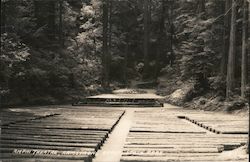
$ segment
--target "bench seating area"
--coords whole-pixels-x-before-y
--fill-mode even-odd
[[[130,132],[148,132],[177,133],[206,133],[206,131],[205,130],[198,127],[195,127],[191,124],[187,122],[180,120],[176,115],[168,113],[163,112],[165,111],[155,110],[148,110],[150,111],[144,110],[146,111],[136,111],[134,115],[134,118],[132,126],[130,130]]]
[[[223,114],[219,114],[206,112],[207,113],[200,114],[192,113],[194,114],[189,114],[185,116],[185,119],[201,127],[213,132],[220,134],[248,134],[249,128],[249,117],[247,116],[244,117],[240,116]]]
[[[134,117],[134,121],[126,140],[123,150],[121,162],[192,162],[248,162],[248,156],[236,159],[230,159],[220,158],[221,153],[225,151],[230,151],[246,144],[248,137],[246,134],[218,134],[210,132],[187,121],[184,119],[178,117],[181,115],[185,115],[184,111],[176,113],[170,111],[166,112],[161,110],[155,111],[149,111],[144,110],[140,111],[136,111]]]
[[[60,162],[67,161],[84,161],[88,162],[92,160],[96,152],[102,145],[110,132],[118,122],[124,112],[123,110],[102,110],[91,108],[77,109],[69,109],[65,107],[61,109],[58,114],[54,114],[42,116],[34,116],[31,114],[21,113],[17,116],[26,120],[10,120],[11,122],[6,122],[2,124],[1,129],[0,159],[6,161],[14,161],[18,162],[21,161],[25,162],[34,161]],[[11,118],[12,112],[7,112],[2,116]],[[24,114],[24,116],[20,115]]]

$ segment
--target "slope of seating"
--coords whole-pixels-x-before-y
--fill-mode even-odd
[[[114,127],[125,111],[119,110],[100,110],[92,108],[72,109],[65,108],[58,112],[59,114],[37,118],[32,117],[23,121],[18,120],[1,126],[0,159],[6,161],[59,161],[91,161],[97,151],[101,146],[103,144],[109,133]],[[18,118],[22,118],[21,114],[19,114]],[[7,116],[12,114],[4,114]]]
[[[156,132],[175,133],[206,133],[206,131],[197,127],[195,127],[189,123],[185,122],[184,122],[177,117],[177,116],[159,111],[136,111],[134,117],[133,125],[132,126],[130,130],[130,132]]]
[[[210,132],[192,123],[179,118],[181,115],[185,115],[184,111],[147,110],[140,111],[136,111],[134,117],[134,121],[126,140],[123,150],[121,162],[169,162],[167,161],[176,162],[227,162],[248,162],[248,156],[240,157],[237,160],[228,158],[227,160],[220,158],[220,154],[225,151],[233,150],[246,144],[248,137],[246,134],[218,134]],[[202,119],[206,119],[204,115]],[[195,113],[198,117],[198,112]],[[192,113],[192,111],[186,114]]]
[[[249,128],[249,117],[247,116],[244,117],[240,116],[224,114],[220,114],[210,113],[207,112],[202,114],[192,113],[185,116],[185,119],[196,124],[201,127],[219,134],[219,133],[224,134],[248,134]]]

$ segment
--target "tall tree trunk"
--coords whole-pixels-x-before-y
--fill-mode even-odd
[[[159,43],[157,48],[157,52],[155,68],[155,78],[156,80],[159,74],[160,68],[160,66],[161,58],[162,54],[164,51],[164,42],[165,32],[164,34],[165,26],[165,15],[166,9],[165,4],[166,6],[165,1],[166,0],[161,0],[161,18],[159,30]]]
[[[124,83],[127,87],[128,79],[127,71],[128,61],[129,47],[129,40],[130,42],[129,38],[126,43],[126,46],[124,60],[124,77],[123,75],[124,79]]]
[[[104,0],[103,3],[103,54],[102,58],[103,70],[103,78],[102,85],[104,88],[108,88],[108,84],[109,84],[108,82],[109,78],[108,65],[107,67],[108,63],[107,61],[108,51],[108,15],[109,17],[108,12],[109,14],[108,8],[109,0]]]
[[[227,99],[228,99],[232,96],[234,87],[235,77],[235,55],[236,35],[236,0],[232,0],[232,7],[231,24],[230,36],[229,51],[228,59],[227,70],[227,77],[226,82],[227,80],[226,95]]]
[[[149,0],[144,0],[144,8],[143,6],[144,10],[144,41],[143,45],[144,53],[144,71],[143,69],[144,76],[142,77],[147,78],[147,75],[149,68],[148,52],[149,40]]]
[[[168,2],[167,15],[168,13],[168,31],[167,31],[169,34],[168,38],[169,40],[169,46],[168,59],[170,60],[168,60],[171,67],[172,67],[174,63],[175,57],[173,49],[173,42],[174,32],[175,28],[174,30],[173,17],[173,2],[175,1],[171,0],[166,1]]]
[[[205,12],[205,0],[198,0],[198,4],[197,11],[198,14]]]
[[[113,8],[112,0],[108,0],[108,45],[107,60],[107,67],[108,77],[109,79],[111,70],[109,64],[110,66],[111,61],[111,57],[112,41],[112,6]]]
[[[170,24],[169,22],[170,26],[170,66],[172,67],[174,63],[174,58],[175,60],[174,56],[173,45],[173,40],[174,32],[175,28],[174,30],[173,17],[172,19],[173,15],[173,1],[171,0],[170,3],[170,12],[169,16]]]
[[[48,1],[34,0],[34,4],[35,12],[36,23],[37,29],[47,24],[48,22],[48,14],[47,12],[49,11],[47,7]]]
[[[152,4],[152,0],[149,0],[148,3],[148,24],[151,24],[152,22],[152,14],[153,6],[150,4]],[[148,29],[150,30],[149,27]]]
[[[247,42],[248,36],[247,38],[248,33],[247,31],[248,23],[247,25],[248,19],[247,20],[248,10],[248,5],[247,0],[244,0],[243,11],[243,19],[242,36],[242,54],[241,71],[241,97],[243,98],[247,97],[245,95],[247,80]]]
[[[61,0],[59,0],[59,42],[61,47],[65,46],[64,45],[63,36],[63,21],[62,23],[63,19],[62,17],[63,13],[63,1]]]
[[[55,21],[56,11],[55,13],[56,6],[55,1],[51,0],[52,1],[48,1],[48,15],[49,13],[48,18],[48,35],[50,39],[54,39],[55,37]]]
[[[1,33],[7,32],[6,31],[6,2],[1,0]]]
[[[34,13],[36,20],[36,28],[37,28],[41,27],[40,14],[40,2],[38,0],[34,0],[34,11],[35,9]]]
[[[227,11],[229,11],[231,7],[231,2],[232,4],[231,0],[225,0],[225,10],[224,14],[225,14],[224,18],[224,22],[223,37],[223,44],[222,55],[220,67],[220,72],[222,76],[225,76],[226,74],[228,55],[229,43],[230,27],[230,12]]]
[[[111,43],[112,39],[112,19],[111,21],[112,17],[112,0],[110,0],[108,1],[109,5],[108,3],[109,7],[108,11],[109,9],[108,17],[108,45],[109,49],[108,49],[110,53],[110,50],[112,45],[112,41]]]

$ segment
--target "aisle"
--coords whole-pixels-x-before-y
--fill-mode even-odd
[[[93,162],[119,162],[121,157],[124,144],[126,140],[127,135],[128,135],[132,120],[134,112],[134,110],[132,109],[127,109],[125,112],[125,113],[119,122],[116,126],[113,131],[106,140],[106,141],[101,149],[96,153],[96,157],[93,160]]]

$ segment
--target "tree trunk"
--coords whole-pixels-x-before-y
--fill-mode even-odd
[[[174,58],[175,60],[174,56],[173,47],[173,43],[174,29],[173,18],[172,20],[173,12],[173,5],[172,3],[174,2],[170,1],[170,12],[169,16],[170,24],[170,66],[172,67],[174,63]]]
[[[198,14],[205,12],[205,0],[198,0],[198,4],[197,11]]]
[[[124,83],[127,87],[128,80],[127,69],[128,61],[129,47],[129,40],[128,38],[126,45],[125,53],[124,60],[124,77],[123,75],[124,79]]]
[[[40,2],[38,0],[34,0],[34,11],[35,9],[34,13],[36,20],[36,28],[37,28],[41,27],[40,16]]]
[[[241,71],[241,97],[244,98],[246,97],[245,90],[246,92],[247,76],[247,39],[248,39],[247,35],[248,35],[247,29],[248,23],[247,25],[248,19],[247,20],[248,10],[248,5],[247,0],[244,0],[243,11],[243,19],[242,36],[242,54]]]
[[[5,2],[1,0],[1,33],[7,32],[6,31],[6,2]]]
[[[62,21],[63,9],[63,1],[61,0],[59,0],[59,42],[61,47],[65,46],[64,45],[63,36],[63,21],[62,23],[63,19]]]
[[[223,44],[222,55],[220,68],[220,72],[222,76],[225,76],[226,74],[227,64],[228,56],[229,42],[230,26],[230,12],[227,11],[230,10],[231,6],[231,0],[225,0],[225,13],[226,15],[224,17],[224,22],[223,39]]]
[[[109,7],[108,20],[108,25],[109,23],[108,28],[108,39],[109,53],[111,48],[112,42],[111,44],[112,36],[112,32],[111,34],[112,30],[112,19],[111,21],[112,17],[112,1],[109,0],[108,2],[109,4],[108,3]]]
[[[144,10],[144,42],[143,46],[144,52],[144,76],[142,77],[147,78],[147,74],[149,69],[148,51],[149,41],[149,21],[148,23],[149,19],[149,0],[144,0],[144,8],[143,6]]]
[[[107,74],[109,79],[110,75],[110,69],[111,71],[109,64],[110,66],[111,61],[111,57],[112,41],[112,0],[108,0],[108,47],[107,58],[106,62],[107,60]]]
[[[55,14],[56,9],[55,11],[56,7],[55,9],[56,6],[55,1],[52,0],[48,2],[48,35],[50,39],[54,39],[55,37],[55,19],[56,13]]]
[[[48,24],[48,14],[47,12],[49,11],[47,7],[48,1],[34,0],[35,16],[36,20],[36,24],[37,28],[36,26],[37,29],[43,26]]]
[[[157,48],[157,52],[155,68],[155,77],[156,81],[159,74],[160,68],[160,66],[161,58],[162,54],[164,51],[164,42],[165,32],[164,34],[165,26],[165,15],[166,9],[165,4],[165,0],[161,0],[161,18],[159,30],[159,43]]]
[[[108,68],[107,64],[108,64],[107,60],[108,52],[108,15],[109,17],[108,12],[109,12],[108,9],[108,4],[109,0],[104,0],[103,5],[103,54],[102,58],[103,70],[103,78],[102,85],[104,88],[108,88],[108,78],[109,80]]]
[[[228,60],[227,69],[227,77],[226,82],[227,80],[226,95],[227,99],[228,99],[232,96],[234,87],[235,77],[235,47],[236,39],[235,41],[236,35],[236,0],[232,0],[232,8],[231,25],[230,35],[229,50]]]

